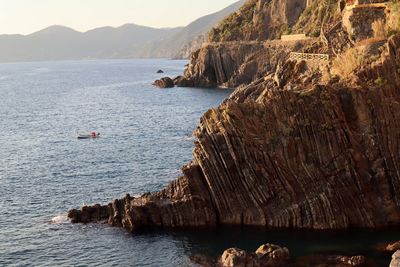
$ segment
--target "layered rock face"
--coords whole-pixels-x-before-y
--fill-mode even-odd
[[[312,41],[307,41],[289,42],[283,43],[279,41],[257,42],[240,42],[212,43],[205,45],[199,50],[192,54],[191,61],[182,78],[177,84],[178,86],[189,87],[216,87],[220,86],[233,88],[241,85],[248,84],[262,77],[267,73],[273,72],[277,67],[279,63],[288,59],[290,52],[299,50],[307,43]]]
[[[260,226],[317,229],[342,229],[352,227],[382,227],[400,224],[400,142],[400,75],[397,71],[400,67],[400,35],[395,35],[385,45],[380,59],[358,71],[352,79],[324,78],[324,72],[309,68],[305,62],[286,61],[279,63],[274,72],[257,80],[250,85],[239,89],[217,109],[210,110],[203,116],[195,133],[197,139],[191,163],[183,168],[183,176],[173,182],[163,191],[134,198],[129,196],[105,206],[84,207],[80,210],[71,210],[69,216],[73,222],[89,222],[106,220],[111,225],[122,226],[130,231],[149,226],[168,227],[195,227],[221,224],[256,225]]]

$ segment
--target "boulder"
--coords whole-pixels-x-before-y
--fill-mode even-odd
[[[225,267],[247,267],[247,260],[248,256],[247,252],[238,248],[231,248],[224,251],[220,259],[220,266]]]
[[[168,77],[164,77],[160,79],[155,81],[153,84],[155,86],[161,88],[172,88],[176,85],[174,85],[174,81],[170,78]]]
[[[393,254],[391,264],[390,262],[390,267],[400,267],[400,250],[397,251]]]
[[[264,266],[277,264],[281,264],[289,260],[290,256],[289,250],[285,247],[281,247],[277,245],[271,244],[265,244],[261,246],[255,252],[258,258],[260,263]]]
[[[160,69],[161,70],[159,70],[155,73],[160,74],[164,73],[164,71]]]
[[[392,70],[400,69],[400,35],[394,35],[387,41],[379,61],[366,65],[355,73],[357,79],[349,81],[332,79],[323,84],[318,82],[318,78],[304,79],[307,73],[297,73],[291,64],[283,64],[278,78],[280,85],[270,78],[262,79],[257,83],[238,89],[217,108],[211,109],[202,117],[194,134],[197,138],[193,152],[193,160],[183,168],[183,175],[169,184],[165,189],[136,199],[122,200],[117,208],[111,207],[109,223],[116,226],[122,225],[130,231],[146,227],[190,227],[226,225],[248,225],[278,228],[318,229],[376,228],[400,224],[400,210],[397,203],[400,198],[400,175],[396,167],[400,161],[400,154],[392,151],[399,151],[400,117],[400,73]],[[78,222],[87,220],[89,216],[76,217]],[[292,72],[291,76],[286,75],[285,69]],[[379,84],[376,80],[385,81]]]

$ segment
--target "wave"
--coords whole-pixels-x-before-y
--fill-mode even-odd
[[[66,216],[68,215],[59,215],[57,216],[56,216],[51,219],[51,223],[54,224],[65,224],[70,223],[70,221],[68,217]]]

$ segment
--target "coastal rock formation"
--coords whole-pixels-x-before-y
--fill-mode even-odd
[[[174,82],[171,78],[167,77],[163,77],[165,78],[162,78],[158,80],[156,80],[153,84],[153,85],[158,87],[161,88],[171,88],[175,86]]]
[[[324,73],[309,69],[304,62],[288,61],[279,65],[274,75],[263,77],[246,87],[240,88],[218,108],[210,110],[202,117],[195,133],[197,139],[193,153],[193,161],[183,168],[183,176],[174,181],[164,190],[137,198],[125,197],[106,206],[85,207],[80,210],[72,210],[68,216],[75,222],[99,221],[106,220],[109,224],[126,228],[130,231],[149,226],[168,227],[185,227],[214,226],[220,224],[253,225],[282,228],[341,229],[352,227],[374,228],[400,224],[400,153],[400,145],[398,141],[400,134],[400,75],[397,71],[400,67],[400,35],[393,35],[385,45],[381,55],[376,61],[364,66],[350,78],[324,77]]]
[[[186,70],[182,79],[175,84],[182,87],[226,87],[231,88],[250,83],[262,77],[267,73],[273,72],[277,67],[279,63],[288,59],[290,52],[297,51],[313,41],[311,40],[305,40],[296,42],[287,42],[283,43],[279,41],[259,42],[240,42],[218,43],[212,43],[205,45],[199,50],[192,54],[191,61]]]

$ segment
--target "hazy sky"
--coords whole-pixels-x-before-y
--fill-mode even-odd
[[[126,23],[134,23],[148,26],[159,27],[167,27],[184,26],[196,19],[204,15],[220,10],[238,0],[0,0],[0,34],[11,34],[15,33],[26,34],[31,33],[51,25],[64,25],[80,31],[84,31],[101,26],[119,26]]]

